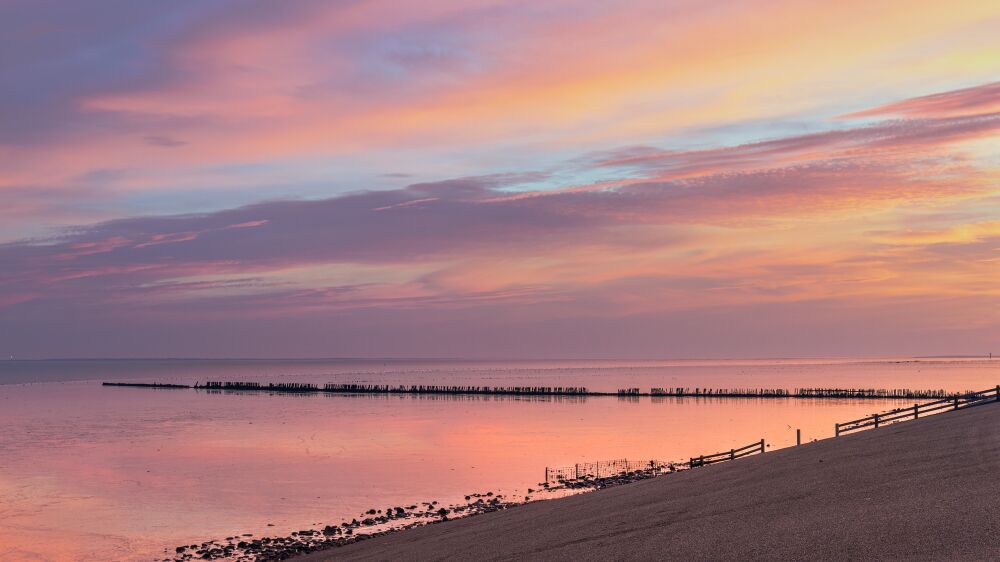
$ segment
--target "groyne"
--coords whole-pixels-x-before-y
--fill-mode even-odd
[[[130,387],[153,388],[176,389],[190,389],[195,387],[190,385],[167,383],[140,383],[118,382],[103,382],[101,386],[120,387]]]
[[[247,381],[209,381],[202,384],[186,385],[182,384],[129,382],[104,382],[103,386],[150,388],[168,388],[227,391],[315,394],[445,395],[549,396],[596,397],[607,396],[630,397],[717,398],[811,399],[943,399],[963,395],[963,392],[950,392],[943,390],[836,388],[809,387],[792,389],[774,388],[751,388],[653,387],[648,392],[636,387],[619,389],[615,392],[605,391],[592,391],[585,387],[516,386],[404,385],[346,383],[332,383],[321,385],[313,383],[270,383]]]

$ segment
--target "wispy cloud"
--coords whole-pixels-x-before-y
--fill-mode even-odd
[[[982,113],[994,113],[1000,111],[1000,81],[957,90],[913,98],[849,114],[847,117],[865,117],[897,115],[919,117],[936,117]]]
[[[504,350],[658,354],[657,333],[691,345],[685,356],[707,350],[712,322],[728,327],[723,339],[735,350],[804,337],[802,314],[832,353],[841,337],[859,350],[886,341],[886,350],[909,349],[901,334],[936,334],[939,341],[984,345],[999,326],[997,297],[1000,92],[989,51],[999,45],[989,3],[960,1],[916,10],[904,1],[813,3],[778,0],[705,3],[680,1],[422,2],[419,9],[388,0],[259,4],[118,1],[82,5],[48,0],[10,3],[0,20],[0,66],[10,86],[0,91],[0,275],[0,339],[45,354],[155,344],[165,354],[219,344],[218,353],[268,349],[329,354],[382,345],[387,353],[468,354]]]
[[[658,311],[674,315],[693,308],[848,299],[876,302],[905,297],[950,295],[977,303],[998,291],[987,283],[999,265],[1000,238],[995,221],[949,224],[934,229],[900,230],[891,226],[909,208],[990,204],[995,191],[996,171],[962,155],[961,143],[993,134],[1000,121],[989,114],[900,121],[699,151],[625,150],[592,161],[595,167],[632,170],[628,178],[602,185],[529,192],[508,190],[525,181],[545,181],[545,174],[494,175],[415,184],[402,189],[362,192],[316,201],[273,201],[205,214],[121,219],[73,229],[52,237],[0,245],[0,256],[8,272],[0,284],[5,309],[20,315],[58,301],[62,307],[162,315],[197,302],[186,314],[216,316],[254,311],[268,318],[365,310],[388,321],[401,310],[452,311],[534,305],[533,322],[580,314],[616,318]],[[395,276],[365,272],[364,267],[396,269]],[[321,273],[328,267],[342,268],[335,274]]]

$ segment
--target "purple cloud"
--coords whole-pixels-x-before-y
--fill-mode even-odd
[[[819,310],[834,319],[833,298],[934,267],[969,274],[971,287],[996,256],[996,236],[942,245],[896,244],[862,221],[837,238],[823,229],[823,220],[866,220],[893,206],[988,198],[994,187],[982,180],[966,156],[951,150],[953,142],[994,135],[1000,125],[1000,113],[914,119],[701,151],[662,151],[647,147],[624,149],[597,159],[596,169],[640,171],[597,185],[528,192],[515,189],[555,177],[539,173],[503,174],[415,184],[401,189],[359,192],[327,199],[269,201],[208,213],[119,219],[68,229],[44,239],[21,240],[0,245],[0,334],[9,341],[30,342],[46,325],[63,335],[54,340],[61,349],[76,349],[89,320],[95,337],[143,329],[162,334],[186,325],[216,329],[238,319],[254,324],[290,325],[296,319],[344,336],[347,325],[358,325],[361,332],[391,334],[422,328],[421,317],[437,336],[454,335],[457,321],[494,335],[555,325],[590,338],[566,319],[604,318],[606,325],[664,327],[652,311],[693,322],[694,310],[739,323],[764,301],[795,310]],[[848,300],[890,307],[895,284]],[[930,286],[902,287],[911,293],[958,288]],[[789,255],[765,254],[774,240]],[[817,248],[835,255],[818,262],[811,257]],[[781,228],[799,229],[782,239]],[[959,266],[947,262],[948,256],[962,258]],[[397,340],[396,353],[409,349]]]

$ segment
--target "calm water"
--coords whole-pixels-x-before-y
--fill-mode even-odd
[[[521,492],[543,479],[544,467],[613,458],[676,459],[732,448],[764,438],[775,447],[792,445],[798,427],[806,440],[831,437],[833,424],[895,406],[896,402],[777,400],[462,397],[440,396],[305,396],[207,393],[202,391],[102,388],[99,380],[149,380],[190,383],[208,380],[578,386],[610,391],[622,387],[776,387],[825,386],[967,390],[1000,384],[1000,361],[932,359],[908,360],[826,360],[615,362],[274,361],[4,361],[0,369],[0,560],[147,560],[164,557],[166,548],[248,532],[271,535],[349,519],[368,509],[433,500],[451,503],[472,492]]]

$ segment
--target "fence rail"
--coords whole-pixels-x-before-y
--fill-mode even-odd
[[[985,390],[965,393],[932,402],[921,404],[915,404],[911,407],[900,408],[854,420],[835,424],[835,436],[868,428],[877,429],[878,427],[911,419],[917,419],[922,415],[928,415],[945,411],[953,411],[981,405],[992,402],[1000,402],[1000,384],[993,388]]]
[[[691,457],[688,464],[690,468],[700,467],[715,463],[733,460],[754,454],[761,454],[765,452],[765,439],[759,441],[739,448],[708,455],[702,455],[698,457]]]

